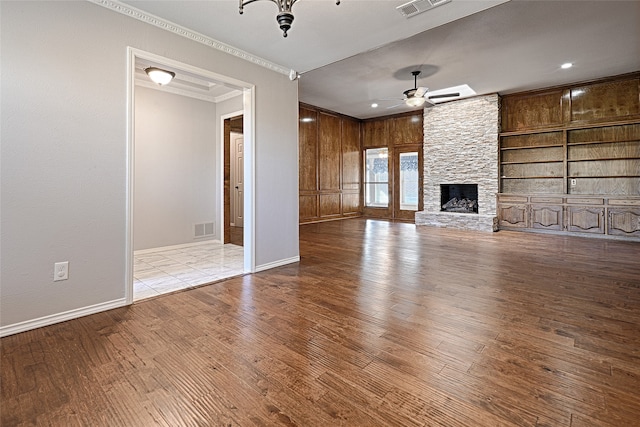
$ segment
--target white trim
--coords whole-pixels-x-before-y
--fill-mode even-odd
[[[256,147],[255,118],[255,86],[250,89],[245,89],[243,95],[244,116],[243,120],[244,154],[244,221],[243,237],[244,245],[244,271],[252,273],[256,271],[256,243],[255,239],[256,229],[255,216],[256,208],[256,199],[255,190],[256,174],[255,157]]]
[[[207,240],[189,243],[179,244],[153,248],[139,250],[135,250],[134,253],[136,255],[142,255],[162,251],[179,249],[187,247],[191,247],[195,246],[211,244],[212,243],[217,243],[222,245],[222,242],[218,239],[211,239]]]
[[[213,98],[216,103],[222,102],[242,95],[242,91],[238,90],[239,91],[233,91]]]
[[[168,85],[160,86],[150,81],[146,81],[140,78],[136,78],[135,84],[139,86],[167,93],[183,96],[190,98],[212,103],[217,103],[241,96],[243,92],[240,90],[233,90],[230,92],[222,95],[216,96],[196,92]]]
[[[219,226],[219,236],[222,241],[224,234],[225,217],[224,219],[224,162],[225,140],[225,133],[224,124],[225,120],[244,115],[244,109],[230,113],[224,114],[220,116],[220,144],[218,156],[219,162],[219,179],[222,186],[222,191],[220,192],[221,220]]]
[[[256,267],[255,272],[263,271],[266,270],[298,262],[300,261],[300,256],[296,256],[290,258],[276,261],[258,266]]]
[[[124,297],[119,299],[84,307],[38,318],[0,327],[0,337],[11,335],[42,327],[51,325],[85,316],[128,305]]]
[[[134,204],[134,193],[135,185],[134,181],[135,151],[134,147],[135,131],[134,127],[135,121],[135,72],[136,50],[127,46],[127,74],[126,121],[127,136],[126,147],[126,165],[127,169],[125,178],[126,182],[125,219],[125,298],[127,305],[133,304],[134,290],[134,262],[133,253],[134,249],[133,234]]]
[[[87,0],[87,1],[146,23],[218,50],[271,70],[288,76],[295,71],[285,67],[236,48],[197,32],[131,6],[120,2],[116,0]]]

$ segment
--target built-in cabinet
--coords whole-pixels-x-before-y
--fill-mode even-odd
[[[299,223],[307,223],[362,215],[361,195],[361,167],[360,120],[301,104],[299,110]]]
[[[509,95],[502,98],[502,131],[500,137],[500,193],[498,197],[498,214],[500,227],[507,229],[542,230],[621,237],[640,238],[640,73],[635,73],[605,80],[540,91]]]

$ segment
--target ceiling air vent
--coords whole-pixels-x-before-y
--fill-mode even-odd
[[[449,2],[453,0],[414,0],[397,7],[396,8],[403,16],[408,18]]]

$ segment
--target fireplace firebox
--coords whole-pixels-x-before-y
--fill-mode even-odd
[[[477,184],[440,184],[441,196],[441,211],[446,212],[469,213],[478,213],[478,188]]]

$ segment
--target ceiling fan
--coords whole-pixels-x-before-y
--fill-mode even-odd
[[[411,73],[414,77],[414,87],[403,92],[404,96],[404,104],[410,107],[420,107],[427,103],[427,107],[431,107],[435,105],[432,99],[456,97],[461,95],[459,93],[450,93],[427,96],[428,91],[429,89],[425,87],[417,87],[417,79],[421,72],[422,71],[413,71]],[[398,104],[387,108],[394,108],[403,104]]]

